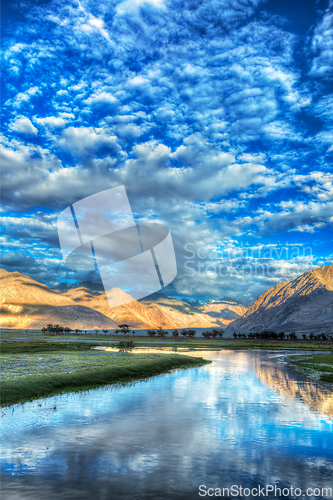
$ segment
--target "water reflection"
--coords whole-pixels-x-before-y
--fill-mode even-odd
[[[268,386],[276,390],[280,393],[295,398],[300,399],[316,411],[332,416],[333,414],[333,393],[327,387],[325,391],[323,384],[319,384],[312,380],[299,374],[293,370],[286,368],[285,370],[281,369],[276,370],[276,364],[272,362],[272,357],[269,363],[260,357],[256,359],[255,366],[256,372],[260,380]],[[281,354],[278,354],[279,362],[284,361],[280,359]]]
[[[3,473],[2,478],[3,498],[43,500],[56,498],[73,499],[167,499],[186,500],[199,497],[197,488],[202,484],[213,487],[229,487],[233,485],[253,486],[277,483],[281,486],[308,487],[332,487],[333,458],[332,443],[333,420],[327,414],[318,412],[332,396],[328,389],[295,373],[273,353],[261,352],[229,352],[195,353],[215,361],[210,365],[161,376],[142,382],[114,389],[103,388],[84,394],[74,394],[50,398],[18,407],[13,412],[6,410],[2,420]],[[312,400],[321,401],[320,405],[314,405]]]

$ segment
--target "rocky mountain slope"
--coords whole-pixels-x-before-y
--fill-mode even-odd
[[[232,322],[229,327],[236,330],[258,331],[268,329],[279,331],[296,331],[333,332],[333,265],[320,268],[311,270],[292,281],[285,281],[271,288],[261,295],[243,317]]]
[[[160,326],[157,320],[151,316],[148,310],[139,302],[135,300],[120,306],[110,308],[109,302],[105,293],[97,291],[94,283],[84,282],[77,288],[72,288],[64,294],[69,297],[78,304],[84,305],[98,311],[104,315],[115,321],[117,325],[120,324],[125,323],[129,325],[133,328],[156,328]],[[112,304],[112,299],[114,296],[115,303],[119,303],[118,301],[119,295],[123,296],[127,296],[127,293],[118,288],[116,288],[109,291],[109,298]]]
[[[16,272],[12,273],[2,270],[0,274],[1,282],[1,305],[0,326],[12,328],[40,328],[49,323],[75,328],[86,329],[104,328],[111,329],[117,328],[117,324],[126,323],[132,328],[144,329],[161,327],[166,328],[184,328],[188,327],[209,328],[226,326],[218,318],[211,316],[182,300],[170,298],[162,294],[155,294],[139,302],[134,300],[121,306],[110,307],[106,294],[99,283],[89,282],[83,282],[78,286],[59,286],[55,289],[51,289],[29,277]],[[128,298],[126,293],[118,288],[108,291],[109,300],[119,303],[119,295]]]
[[[242,302],[231,299],[221,299],[219,300],[210,300],[202,305],[198,307],[199,310],[208,315],[218,320],[225,325],[229,324],[235,320],[241,317],[249,310],[250,306]]]
[[[186,301],[169,297],[168,297],[162,293],[156,293],[147,297],[141,301],[141,304],[145,306],[149,313],[159,325],[165,328],[186,328],[193,327],[202,328],[225,327],[227,323],[222,323],[219,319],[206,314]]]
[[[10,273],[2,269],[0,273],[1,299],[0,297],[0,326],[12,328],[40,328],[49,323],[83,329],[104,328],[116,328],[116,323],[99,312],[83,305],[79,305],[69,297],[58,293],[53,290],[29,277],[16,272]]]
[[[109,303],[114,297],[114,302],[118,303],[119,294],[127,298],[126,293],[118,288],[114,288],[108,292],[108,301],[105,292],[96,291],[95,283],[84,282],[77,288],[73,288],[69,290],[64,294],[79,304],[84,305],[98,311],[118,323],[127,323],[133,328],[172,328],[201,327],[206,328],[219,326],[223,326],[217,319],[205,314],[185,301],[176,299],[170,298],[161,293],[154,294],[140,301],[133,301],[120,306],[110,308]]]

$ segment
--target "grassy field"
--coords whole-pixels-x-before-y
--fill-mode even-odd
[[[38,333],[33,335],[29,333],[0,332],[2,341],[23,340],[34,342],[50,342],[58,343],[75,342],[75,346],[81,341],[90,343],[91,346],[102,345],[106,345],[110,342],[118,342],[122,340],[133,340],[138,347],[145,347],[163,345],[167,345],[184,348],[195,349],[229,349],[238,350],[251,349],[282,350],[293,350],[297,349],[313,351],[333,351],[333,340],[324,341],[320,340],[305,340],[301,339],[293,340],[268,340],[224,338],[220,339],[206,339],[202,337],[196,336],[193,339],[180,337],[177,341],[170,336],[165,338],[154,337],[150,338],[145,335],[141,336],[137,334],[133,337],[132,333],[128,336],[107,334],[105,335],[92,333],[90,334],[46,336],[45,334]]]
[[[135,379],[145,378],[165,372],[173,368],[186,368],[204,363],[203,359],[176,354],[171,351],[222,350],[246,350],[250,349],[281,350],[327,351],[327,354],[319,354],[293,359],[292,364],[301,372],[323,382],[333,383],[333,346],[331,341],[282,340],[218,339],[206,339],[200,338],[188,339],[157,338],[135,337],[134,342],[137,347],[131,352],[118,352],[117,343],[111,343],[106,341],[121,341],[124,336],[100,335],[58,336],[1,334],[1,376],[2,380],[1,405],[8,405],[64,392],[96,387],[100,385]],[[99,345],[114,347],[115,352],[107,354],[90,349]],[[154,348],[154,353],[141,353],[139,348]],[[132,335],[126,338],[132,340]],[[157,348],[161,353],[156,353]]]
[[[65,392],[94,388],[101,385],[138,379],[143,379],[169,371],[176,368],[187,368],[197,366],[205,363],[204,359],[175,354],[159,354],[120,352],[115,355],[92,351],[88,343],[46,342],[2,342],[1,363],[1,405],[6,406]]]
[[[326,353],[322,354],[315,354],[311,356],[301,356],[303,357],[296,356],[292,358],[291,363],[298,371],[306,375],[313,377],[322,382],[333,383],[333,353]]]

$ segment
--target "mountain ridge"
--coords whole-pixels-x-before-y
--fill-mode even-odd
[[[225,327],[227,323],[223,323],[218,316],[211,316],[191,305],[185,301],[168,297],[164,293],[155,294],[140,301],[136,301],[122,290],[115,288],[105,292],[101,290],[101,284],[93,282],[81,282],[78,286],[70,285],[68,289],[64,286],[58,286],[52,289],[28,276],[21,274],[16,271],[12,273],[2,270],[0,276],[2,289],[0,326],[12,328],[40,328],[48,323],[57,323],[74,328],[87,329],[103,328],[112,329],[117,328],[117,324],[126,323],[132,328],[146,329],[152,328]],[[117,307],[110,307],[110,302],[114,301]],[[117,305],[120,301],[122,305]]]
[[[10,273],[0,270],[1,290],[0,307],[1,311],[0,318],[0,326],[12,328],[40,328],[49,323],[60,323],[64,326],[70,326],[73,328],[88,329],[99,328],[117,328],[116,323],[99,312],[85,306],[78,304],[69,297],[63,294],[58,293],[45,285],[36,281],[28,276],[16,272]]]
[[[329,332],[333,331],[333,264],[308,271],[292,281],[285,281],[276,285],[260,295],[249,310],[239,319],[231,323],[229,327],[235,329],[252,331],[265,329],[294,331],[321,330]]]

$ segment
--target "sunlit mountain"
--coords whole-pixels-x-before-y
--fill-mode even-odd
[[[269,289],[258,298],[244,316],[231,324],[231,328],[245,330],[260,330],[267,329],[291,331],[313,330],[329,332],[333,332],[333,265],[329,265],[306,272],[293,281],[285,281]]]

